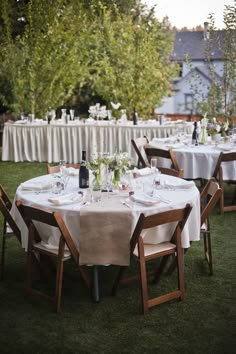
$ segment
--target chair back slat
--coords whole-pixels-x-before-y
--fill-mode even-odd
[[[134,249],[138,239],[141,234],[142,230],[147,229],[149,229],[157,226],[166,224],[168,223],[177,222],[177,226],[176,227],[173,236],[172,234],[173,237],[179,225],[181,230],[183,229],[187,219],[192,209],[192,208],[188,203],[185,208],[173,210],[161,213],[157,213],[152,215],[144,216],[144,214],[141,214],[137,223],[130,242],[131,246],[131,253]]]
[[[159,157],[163,159],[167,159],[170,160],[170,168],[176,170],[176,171],[180,171],[180,169],[177,162],[173,151],[171,150],[173,149],[167,149],[169,150],[159,148],[145,147],[145,152],[149,163],[151,162],[151,158],[155,158]],[[159,167],[159,166],[156,167],[160,168]]]
[[[149,141],[147,137],[145,135],[144,137],[140,137],[135,139],[131,139],[131,143],[138,157],[138,161],[137,166],[139,168],[145,168],[147,164],[145,160],[145,158],[142,153],[142,149],[144,153],[144,148],[145,146]]]
[[[220,199],[222,194],[222,189],[218,186],[220,185],[216,182],[215,178],[211,178],[207,183],[203,190],[202,191],[200,196],[201,202],[201,225],[203,225],[209,217],[212,211],[216,204]]]
[[[21,232],[12,216],[10,212],[12,205],[12,204],[10,200],[2,186],[1,184],[0,186],[0,209],[2,214],[4,218],[4,231],[6,234],[6,227],[7,223],[8,223],[10,227],[20,243],[21,243]]]

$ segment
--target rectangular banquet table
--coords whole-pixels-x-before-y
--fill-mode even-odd
[[[159,137],[166,137],[174,134],[177,128],[186,133],[190,133],[192,129],[192,123],[183,122],[180,124],[173,122],[161,125],[157,122],[153,123],[140,123],[135,127],[130,121],[127,124],[115,123],[111,121],[89,121],[85,123],[79,120],[71,121],[67,124],[61,124],[58,119],[54,124],[49,125],[44,122],[39,120],[34,123],[21,122],[13,123],[7,123],[4,125],[2,150],[2,161],[13,161],[17,162],[24,161],[35,161],[52,163],[61,160],[65,160],[69,163],[76,163],[81,162],[82,150],[86,148],[88,160],[91,160],[96,152],[108,152],[112,154],[116,152],[122,152],[126,151],[133,160],[136,161],[136,156],[131,144],[131,140],[141,136],[147,136],[150,140]]]

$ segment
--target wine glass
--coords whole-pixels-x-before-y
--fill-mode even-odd
[[[157,158],[151,158],[151,168],[154,174],[156,173],[157,165]]]
[[[66,170],[66,161],[64,160],[60,160],[59,162],[60,170],[60,174],[62,178],[64,174],[65,174]]]

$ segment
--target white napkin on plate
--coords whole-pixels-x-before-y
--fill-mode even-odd
[[[57,196],[58,197],[49,198],[48,200],[49,202],[59,206],[61,205],[65,205],[69,204],[78,203],[83,201],[83,196],[79,194],[71,193],[70,194]]]
[[[152,206],[160,202],[160,200],[147,195],[147,194],[140,192],[141,193],[136,193],[130,196],[130,200],[137,202],[146,206]]]
[[[189,189],[195,186],[195,185],[194,181],[182,181],[181,179],[181,183],[173,183],[166,181],[164,182],[164,186],[168,188],[179,189]]]
[[[23,190],[36,191],[47,190],[51,188],[52,188],[52,183],[48,182],[29,182],[31,181],[27,182],[21,183],[21,187]]]
[[[151,168],[149,167],[144,167],[146,168],[138,169],[134,169],[133,171],[134,175],[139,176],[144,176],[153,174],[153,172]]]

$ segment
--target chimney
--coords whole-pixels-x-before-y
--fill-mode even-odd
[[[204,22],[204,40],[205,40],[209,39],[209,35],[208,24],[209,26],[208,22]]]

